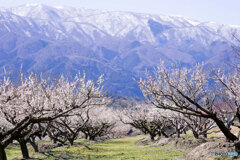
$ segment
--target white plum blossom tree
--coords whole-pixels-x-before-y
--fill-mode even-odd
[[[162,113],[163,118],[169,121],[170,124],[175,131],[177,137],[180,138],[180,134],[184,132],[186,132],[188,126],[185,120],[185,118],[183,114],[176,112],[168,111],[164,111],[166,112]]]
[[[189,115],[206,118],[208,119],[212,119],[227,138],[231,141],[235,141],[238,139],[228,128],[221,119],[218,114],[214,108],[214,106],[219,97],[227,95],[219,95],[218,88],[213,88],[215,87],[209,85],[212,80],[213,82],[215,78],[212,77],[210,73],[206,72],[203,64],[199,64],[193,67],[189,68],[184,67],[182,68],[177,68],[173,66],[168,69],[164,66],[164,62],[161,62],[160,66],[156,68],[153,75],[147,72],[146,79],[140,79],[139,85],[144,95],[150,102],[152,104],[158,108],[175,111],[181,113],[185,115]]]
[[[89,119],[82,128],[81,131],[85,136],[85,139],[88,139],[93,141],[96,140],[97,137],[101,137],[106,136],[104,137],[110,136],[111,133],[112,135],[112,131],[113,129],[116,125],[117,118],[114,109],[106,107],[107,106],[96,106],[98,107],[91,108],[89,111],[88,115]]]
[[[169,136],[165,133],[169,128],[170,130],[171,126],[169,122],[166,118],[162,116],[159,109],[149,106],[146,107],[142,106],[136,106],[136,107],[124,109],[122,112],[122,115],[119,116],[121,121],[125,124],[128,124],[141,131],[145,134],[149,134],[152,141],[154,140],[156,136],[160,136],[162,135],[166,137],[168,137]]]
[[[56,119],[50,123],[49,127],[47,129],[48,136],[52,139],[54,143],[59,142],[64,145],[66,142],[67,141],[71,144],[69,145],[73,145],[75,139],[76,140],[79,136],[80,132],[85,126],[85,125],[88,121],[90,119],[89,114],[89,109],[91,108],[87,107],[89,108],[83,108],[74,110],[74,112],[69,115],[65,117],[61,117]]]
[[[1,123],[0,138],[0,153],[1,159],[6,160],[6,155],[4,150],[13,140],[17,140],[26,136],[30,133],[35,124],[43,123],[52,121],[58,118],[67,116],[76,109],[85,108],[91,105],[100,105],[105,104],[105,99],[102,93],[102,89],[101,85],[102,81],[102,75],[95,84],[92,80],[86,80],[85,73],[82,77],[80,74],[76,75],[74,79],[62,76],[58,79],[51,81],[50,77],[44,79],[42,75],[39,76],[33,73],[28,76],[24,76],[21,72],[17,83],[14,83],[9,76],[4,77],[0,85],[0,116],[5,123]],[[23,153],[23,158],[30,158],[27,152]]]

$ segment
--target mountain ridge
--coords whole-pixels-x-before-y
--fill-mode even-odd
[[[128,96],[141,96],[141,93],[137,86],[135,79],[143,77],[146,70],[151,70],[159,64],[160,59],[166,61],[166,64],[179,63],[183,66],[193,66],[194,64],[203,62],[214,67],[222,67],[222,63],[233,61],[231,45],[237,45],[232,35],[240,35],[240,26],[226,25],[220,25],[213,22],[199,22],[178,16],[168,16],[128,12],[116,12],[77,8],[71,7],[52,7],[44,5],[25,5],[18,7],[0,9],[0,67],[6,66],[11,69],[16,70],[22,64],[25,71],[46,72],[50,72],[54,74],[64,74],[69,72],[73,74],[85,71],[89,78],[95,79],[103,73],[106,80],[104,84],[106,90],[112,94]]]
[[[120,17],[119,14],[123,17],[126,22],[124,23],[129,23],[129,21],[126,21],[128,18],[122,16],[128,16],[132,19],[129,20],[134,24],[131,25],[137,24],[139,27],[141,23],[147,26],[147,20],[151,19],[156,21],[157,20],[163,23],[170,23],[171,28],[179,28],[194,27],[198,26],[207,27],[203,24],[209,25],[210,24],[213,26],[209,26],[213,30],[218,28],[218,30],[222,28],[225,29],[231,29],[240,28],[240,26],[224,25],[219,25],[215,23],[211,22],[205,22],[201,23],[201,22],[192,21],[186,18],[178,16],[167,16],[151,14],[147,14],[128,12],[115,12],[96,10],[91,10],[80,8],[79,9],[71,7],[72,8],[66,8],[62,7],[60,8],[52,7],[44,5],[25,5],[20,7],[5,9],[5,11],[11,12],[18,16],[31,18],[35,20],[49,20],[58,21],[61,16],[61,18],[59,22],[63,23],[68,21],[65,19],[73,19],[68,22],[79,22],[77,21],[85,22],[89,21],[83,18],[88,17],[86,18],[97,16],[99,19],[99,16],[103,15],[102,19],[108,22],[104,17],[109,17],[112,19],[109,23],[113,23],[113,20]],[[105,28],[107,29],[100,29],[115,37],[120,29],[116,27],[115,31],[111,34],[110,30],[111,26],[109,28],[103,25],[104,27],[101,26],[102,22],[96,22],[100,28]],[[174,24],[169,22],[174,21]],[[95,21],[94,17],[92,21]],[[121,20],[117,20],[122,22]],[[219,31],[215,31],[216,33]]]

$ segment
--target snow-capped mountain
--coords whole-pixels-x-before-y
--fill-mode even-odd
[[[221,66],[224,62],[229,63],[232,56],[231,45],[236,44],[232,35],[240,35],[240,26],[226,25],[220,25],[213,22],[198,22],[179,16],[168,16],[126,12],[112,12],[101,10],[93,10],[80,8],[66,7],[53,7],[36,4],[30,4],[12,8],[0,8],[0,67],[7,66],[14,70],[22,64],[25,71],[45,72],[47,71],[56,74],[71,72],[85,71],[91,78],[95,78],[101,74],[105,74],[105,87],[110,93],[133,96],[138,96],[140,93],[136,83],[133,79],[143,75],[146,69],[151,69],[159,64],[161,58],[169,63],[177,62],[183,65],[190,66],[199,62],[203,62],[217,67]]]

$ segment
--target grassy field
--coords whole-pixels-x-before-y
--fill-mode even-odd
[[[185,154],[191,150],[191,148],[182,145],[181,143],[177,145],[177,148],[170,144],[162,146],[155,146],[152,144],[143,144],[142,141],[148,136],[138,136],[134,137],[123,137],[125,138],[107,140],[103,142],[92,142],[85,140],[81,139],[76,141],[73,146],[66,145],[66,146],[56,148],[48,152],[42,153],[35,153],[31,147],[32,146],[28,146],[30,154],[30,157],[35,158],[35,160],[82,160],[143,160],[183,160]],[[7,155],[9,160],[17,160],[21,159],[21,152],[18,144],[11,144],[6,150]],[[208,135],[209,138],[217,140],[223,137],[222,133],[213,133]],[[211,157],[206,160],[231,160],[231,157]],[[181,137],[193,139],[193,135],[190,131],[185,134],[181,135]],[[49,146],[52,142],[41,141],[40,144],[44,144]],[[232,130],[237,132],[240,130],[232,127]],[[218,130],[216,127],[212,130]]]
[[[103,142],[99,143],[91,142],[84,140],[80,140],[76,141],[75,145],[71,146],[67,146],[56,148],[49,152],[43,154],[37,153],[32,152],[30,148],[30,153],[31,157],[35,158],[53,160],[67,159],[76,160],[80,159],[87,160],[150,160],[173,159],[171,160],[178,159],[184,159],[185,150],[174,149],[167,145],[158,147],[150,145],[145,145],[138,143],[140,140],[145,138],[145,136],[137,136],[135,137],[128,137],[119,139],[107,140]],[[8,159],[21,159],[21,153],[18,145],[14,144],[8,147],[6,151],[7,153]]]

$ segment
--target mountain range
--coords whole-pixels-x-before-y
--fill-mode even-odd
[[[130,96],[135,97],[142,96],[136,81],[141,77],[143,77],[146,70],[151,70],[159,64],[160,60],[164,60],[166,64],[177,63],[184,66],[190,67],[197,63],[203,63],[216,67],[220,67],[224,64],[233,62],[233,56],[231,46],[236,44],[233,35],[240,35],[240,26],[218,24],[213,22],[200,22],[180,16],[169,16],[139,13],[125,12],[118,12],[68,7],[54,7],[37,4],[26,4],[26,5],[10,8],[0,8],[0,72],[3,76],[3,66],[16,72],[22,64],[24,72],[39,72],[50,73],[55,75],[71,73],[85,72],[89,78],[94,79],[104,73],[104,87],[108,93],[118,95]]]

